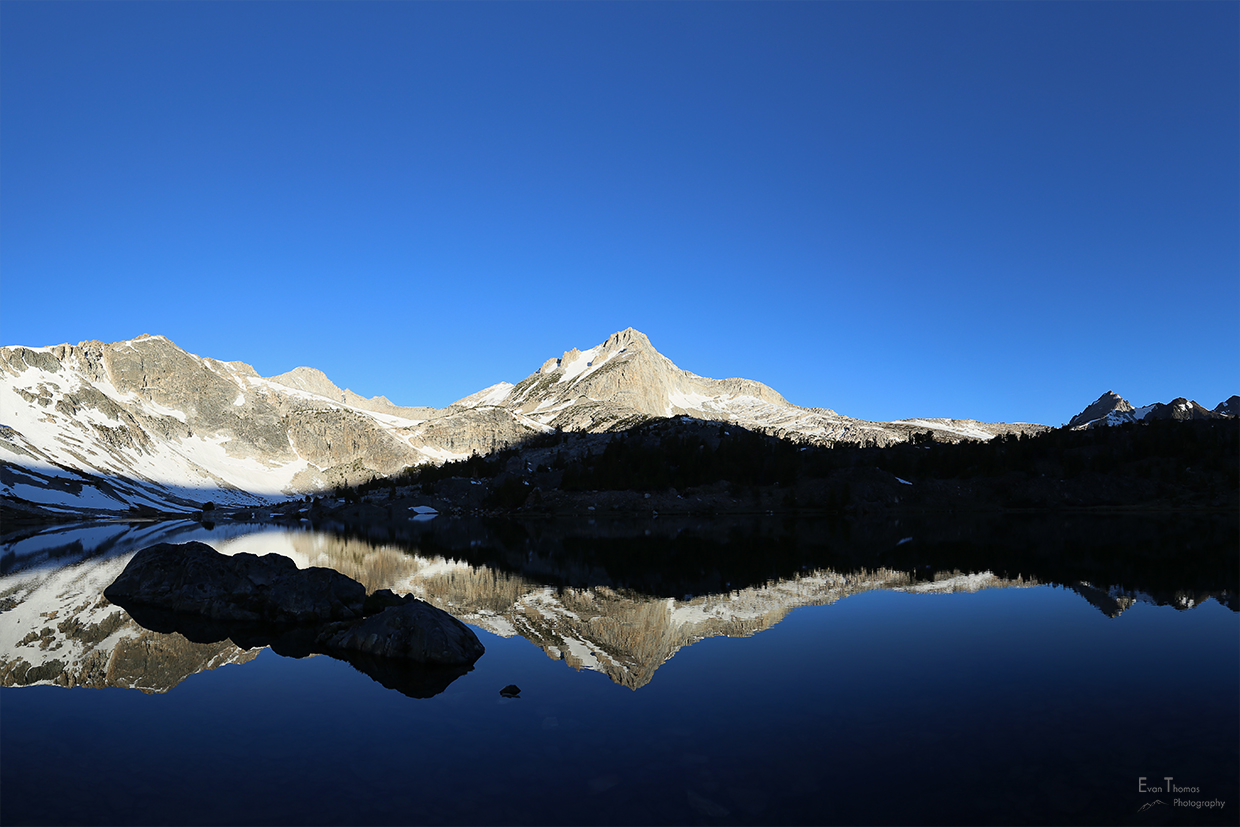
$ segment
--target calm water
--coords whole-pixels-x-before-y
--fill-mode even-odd
[[[0,820],[5,824],[541,824],[1236,823],[1240,748],[1240,621],[1237,616],[1234,521],[1015,522],[968,526],[935,523],[526,526],[439,522],[352,532],[97,526],[22,538],[0,551]],[[417,592],[471,624],[488,650],[472,669],[429,698],[410,697],[408,676],[370,675],[326,655],[300,659],[144,630],[98,596],[136,549],[158,540],[204,539],[225,551],[280,551],[304,565],[330,565],[374,587]],[[1150,792],[1168,778],[1185,792]],[[1188,801],[1222,801],[1219,809],[1192,809]],[[508,683],[521,687],[519,699],[498,695]]]

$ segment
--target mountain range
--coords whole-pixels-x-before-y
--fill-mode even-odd
[[[364,482],[415,466],[445,463],[520,445],[540,435],[558,431],[603,434],[622,431],[652,420],[683,418],[721,422],[816,446],[849,443],[893,445],[929,431],[937,442],[990,439],[999,434],[1031,434],[1048,430],[1044,425],[927,418],[874,422],[844,416],[830,409],[795,406],[770,387],[749,379],[710,379],[679,368],[638,331],[628,327],[588,350],[569,349],[517,383],[499,382],[443,408],[397,406],[383,396],[367,398],[336,386],[323,372],[306,366],[266,378],[242,361],[225,362],[188,353],[161,335],[143,335],[123,342],[0,348],[0,497],[69,513],[196,509],[206,500],[225,506],[250,507]],[[1215,416],[1234,414],[1240,398],[1234,397],[1211,413],[1184,400],[1140,410],[1109,393],[1072,420],[1072,428],[1163,415],[1163,409]]]
[[[620,431],[654,418],[682,417],[723,422],[809,443],[862,442],[884,445],[907,441],[913,433],[932,431],[938,440],[989,439],[997,434],[1045,430],[1044,426],[942,419],[872,422],[843,416],[829,409],[796,407],[768,386],[748,379],[709,379],[681,369],[656,350],[645,335],[630,328],[585,351],[570,349],[515,384],[500,382],[442,408],[396,406],[383,396],[366,398],[336,386],[323,372],[306,367],[264,378],[245,362],[225,362],[188,353],[162,336],[146,335],[116,343],[0,348],[0,494],[65,510],[125,511],[132,507],[175,510],[210,500],[223,505],[250,506],[364,481],[414,466],[489,453],[556,430],[601,433]]]
[[[1138,408],[1113,392],[1109,391],[1070,420],[1068,428],[1079,429],[1119,425],[1145,420],[1166,420],[1189,421],[1218,419],[1240,415],[1240,396],[1234,395],[1210,410],[1195,402],[1182,397],[1177,398],[1168,403],[1156,403]]]

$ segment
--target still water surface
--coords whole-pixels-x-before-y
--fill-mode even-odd
[[[1240,638],[1230,534],[1214,525],[1193,532],[1198,548],[1181,552],[1183,577],[1168,573],[1161,550],[1102,552],[1096,537],[1116,537],[1115,527],[1048,535],[1053,555],[1025,527],[999,527],[1024,549],[985,569],[956,567],[980,553],[921,526],[730,526],[726,532],[598,526],[571,531],[442,524],[437,529],[383,530],[384,540],[327,531],[229,527],[90,527],[14,540],[0,552],[0,821],[7,824],[552,824],[1236,823],[1240,742]],[[369,585],[419,593],[472,624],[487,649],[474,668],[431,698],[412,697],[328,656],[297,658],[143,630],[98,596],[136,549],[157,540],[202,539],[226,551],[281,551],[304,565],[331,565]],[[1118,534],[1167,542],[1167,535],[1136,525]],[[1141,792],[1169,778],[1196,793]],[[1197,809],[1176,801],[1223,801],[1221,809]],[[648,569],[661,554],[668,564],[659,578]],[[521,687],[519,699],[499,696],[508,683]]]

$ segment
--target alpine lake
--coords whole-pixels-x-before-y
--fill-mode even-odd
[[[244,523],[91,523],[7,532],[0,554],[0,824],[25,824],[709,824],[1237,824],[1240,804],[1240,529],[1233,513],[1142,515],[1049,514],[885,516],[849,519],[627,517],[519,522],[439,517],[363,526]],[[240,641],[143,626],[101,595],[138,549],[191,539],[225,552],[284,553],[302,566],[330,566],[366,585],[419,596],[471,625],[487,650],[468,671],[288,655]]]

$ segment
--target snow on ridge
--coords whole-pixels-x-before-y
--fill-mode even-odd
[[[305,390],[274,382],[267,378],[248,376],[244,378],[253,386],[258,385],[272,394],[293,397],[312,402],[325,402],[330,409],[344,409],[371,419],[380,423],[397,427],[411,427],[427,420],[412,419],[393,414],[376,412]]]
[[[0,346],[6,350],[14,350],[19,349],[32,351],[33,352],[48,353],[59,347],[68,346],[68,342],[56,345],[33,346],[18,344]]]
[[[958,434],[964,437],[986,441],[993,439],[995,435],[979,427],[948,424],[944,420],[921,419],[905,419],[896,421],[890,424],[903,424],[940,430]]]
[[[675,407],[684,410],[707,410],[704,406],[706,402],[720,402],[723,397],[717,396],[709,396],[695,392],[685,392],[678,390],[672,390],[668,395],[668,403],[666,416],[673,416]]]
[[[487,406],[498,406],[507,398],[515,386],[511,383],[505,382],[499,382],[482,390],[458,400],[453,406],[472,408]]]
[[[468,452],[454,452],[447,449],[430,445],[412,445],[414,449],[431,459],[441,462],[448,462],[468,459],[470,455]]]
[[[562,376],[557,380],[557,384],[570,382],[581,376],[594,367],[593,362],[602,346],[600,345],[580,353],[569,362],[561,365]]]
[[[993,572],[988,571],[968,574],[963,574],[930,582],[924,582],[906,586],[891,587],[893,591],[917,593],[956,592],[963,591],[974,592],[988,587],[998,579]]]

